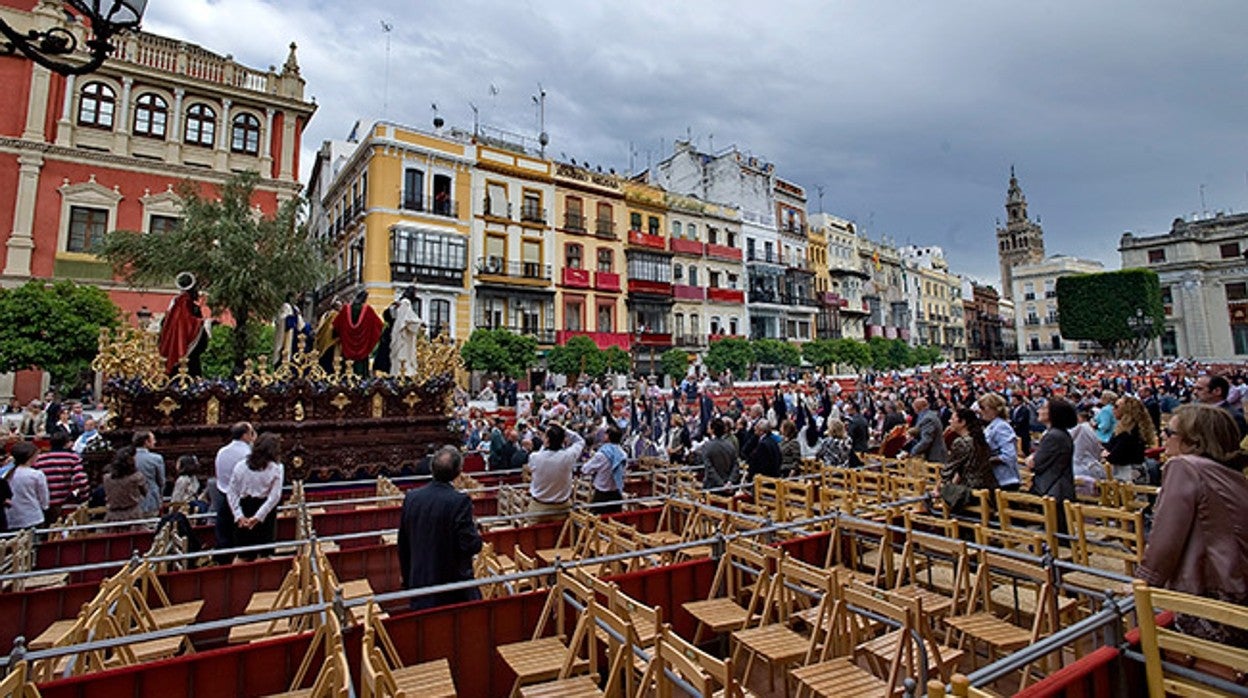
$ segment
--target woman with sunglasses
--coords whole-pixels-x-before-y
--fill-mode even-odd
[[[1188,404],[1177,409],[1164,430],[1166,457],[1161,488],[1158,496],[1151,534],[1136,576],[1152,585],[1248,606],[1248,494],[1248,480],[1242,471],[1248,458],[1239,448],[1239,431],[1233,419],[1225,410],[1206,404]],[[1175,625],[1183,632],[1225,644],[1248,648],[1248,631],[1197,618],[1178,615]]]

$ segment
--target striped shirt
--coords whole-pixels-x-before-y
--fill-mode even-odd
[[[88,483],[88,478],[82,466],[80,457],[72,451],[49,451],[38,455],[32,464],[34,468],[44,473],[47,481],[50,506],[62,506],[70,497],[72,490],[85,488]]]

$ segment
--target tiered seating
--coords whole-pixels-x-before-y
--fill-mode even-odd
[[[323,610],[315,615],[315,633],[291,684],[290,690],[269,698],[347,698],[352,695],[352,680],[343,642],[341,622],[332,610]],[[319,656],[321,663],[311,687],[306,689],[301,688],[305,678]]]
[[[495,651],[516,676],[510,695],[518,696],[522,686],[549,681],[559,678],[570,678],[590,670],[591,660],[596,668],[597,652],[591,652],[589,658],[578,653],[585,635],[589,630],[589,613],[579,612],[570,642],[566,642],[566,605],[572,601],[585,610],[594,602],[594,591],[566,571],[557,574],[555,586],[550,589],[537,626],[531,640],[501,645]],[[554,618],[554,636],[546,636],[548,623]]]
[[[158,580],[152,563],[136,560],[105,581],[94,599],[83,606],[75,619],[55,622],[29,644],[33,650],[75,646],[86,642],[118,638],[188,625],[195,621],[203,605],[202,601],[172,605]],[[129,666],[193,651],[189,638],[183,634],[170,637],[121,645],[111,650],[100,649],[62,655],[57,658],[35,662],[30,670],[39,682],[61,675],[75,676],[121,666]],[[148,604],[148,595],[155,595],[158,605],[154,608]]]
[[[760,548],[747,541],[731,541],[720,559],[707,599],[683,604],[684,610],[694,617],[697,623],[693,641],[697,645],[704,630],[719,634],[751,627],[763,621],[771,606],[778,587],[773,582],[777,574],[781,554],[778,549],[767,547]]]

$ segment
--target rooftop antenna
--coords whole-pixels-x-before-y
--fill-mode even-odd
[[[382,30],[385,35],[385,61],[383,77],[383,117],[388,116],[388,89],[391,37],[393,25],[381,19],[380,24]]]
[[[714,144],[713,146],[714,134],[712,133],[708,133],[708,154],[714,155]]]
[[[439,116],[438,111],[438,107],[436,103],[432,103],[431,106],[433,114],[433,124],[436,129],[440,129],[444,124],[444,120]]]
[[[539,81],[538,86],[539,90],[538,94],[532,97],[533,101],[538,108],[539,114],[539,135],[538,139],[540,147],[539,155],[543,158],[545,157],[545,148],[549,141],[549,136],[545,129],[544,120],[544,106],[547,93]]]
[[[637,152],[632,141],[629,141],[628,148],[629,146],[629,163],[628,174],[630,178],[635,171],[635,159]],[[1246,172],[1246,181],[1248,181],[1248,172]]]
[[[819,212],[822,213],[824,212],[823,204],[823,200],[825,189],[824,185],[820,184],[816,186],[816,190],[818,199],[819,207]]]
[[[1206,203],[1205,194],[1205,184],[1201,183],[1199,186],[1199,191],[1201,206],[1202,217],[1208,218],[1208,211]]]
[[[473,134],[475,139],[479,134],[479,111],[476,105],[470,101],[469,105],[473,113]]]

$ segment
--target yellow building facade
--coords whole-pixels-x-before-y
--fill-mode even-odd
[[[601,350],[613,346],[629,351],[630,336],[627,330],[625,235],[626,210],[622,181],[616,176],[561,162],[554,165],[555,208],[558,212],[555,224],[555,254],[558,261],[556,312],[556,342],[562,344],[574,336],[589,336]]]
[[[381,314],[407,286],[416,288],[416,308],[431,335],[444,333],[454,339],[466,339],[472,328],[468,262],[472,224],[470,205],[474,154],[470,143],[383,121],[370,128],[358,143],[327,143],[321,148],[309,190],[328,220],[337,221],[321,233],[332,243],[337,276],[318,292],[318,310],[337,299],[347,301],[361,289],[367,291],[369,303]],[[318,219],[318,206],[314,204],[313,223]]]

